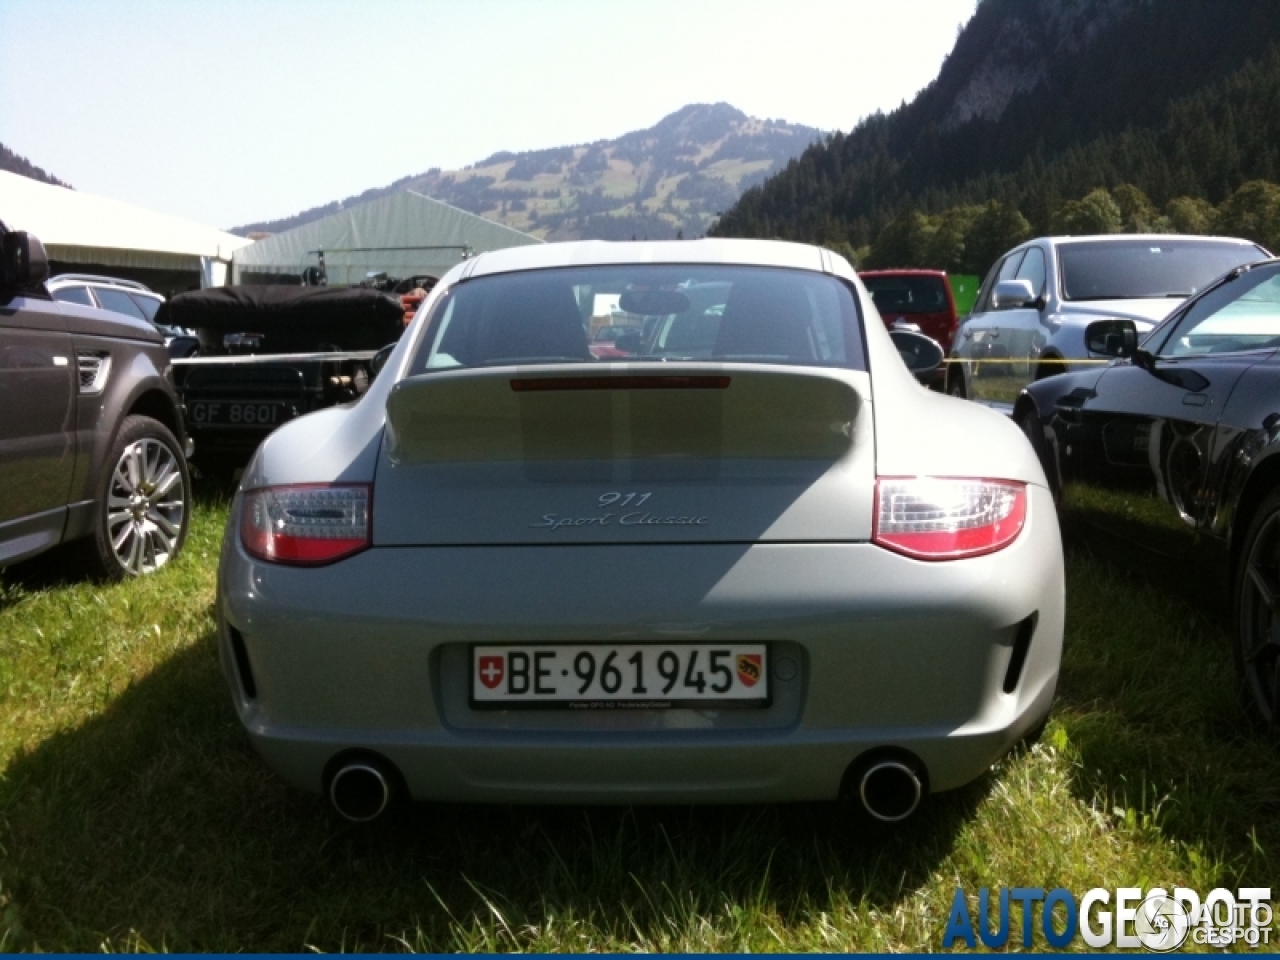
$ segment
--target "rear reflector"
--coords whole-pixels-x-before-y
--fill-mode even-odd
[[[676,389],[727,389],[732,378],[725,376],[621,376],[617,377],[597,376],[593,377],[561,377],[523,378],[510,380],[511,389],[516,392],[555,391],[609,390]]]
[[[876,521],[872,540],[885,548],[922,560],[950,560],[978,556],[1000,550],[1015,539],[1026,521],[1026,485],[1014,481],[947,478],[881,478],[877,481]]]
[[[240,526],[241,539],[246,551],[260,560],[285,564],[311,566],[331,563],[361,551],[370,545],[370,489],[368,485],[327,485],[310,484],[262,488],[246,492]]]

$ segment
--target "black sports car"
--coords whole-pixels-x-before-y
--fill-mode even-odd
[[[1066,519],[1088,523],[1134,546],[1147,562],[1192,574],[1197,590],[1211,589],[1229,602],[1235,625],[1236,657],[1246,693],[1266,723],[1280,726],[1280,259],[1238,267],[1181,306],[1140,342],[1131,320],[1099,320],[1088,328],[1089,351],[1116,358],[1108,365],[1048,378],[1029,385],[1018,397],[1013,414],[1040,456]]]

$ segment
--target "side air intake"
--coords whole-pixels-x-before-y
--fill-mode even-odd
[[[101,393],[105,387],[110,369],[110,353],[103,351],[78,351],[77,360],[79,380],[79,393],[83,395]]]

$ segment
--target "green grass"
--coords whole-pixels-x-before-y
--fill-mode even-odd
[[[285,789],[253,754],[227,700],[212,637],[213,574],[226,505],[203,502],[185,555],[159,576],[115,586],[58,582],[55,563],[0,574],[0,945],[5,950],[752,950],[938,949],[955,886],[1064,886],[1079,894],[1094,886],[1280,886],[1280,761],[1273,741],[1251,728],[1235,697],[1226,628],[1209,614],[1078,545],[1070,550],[1067,648],[1056,711],[1039,743],[1015,752],[969,788],[935,797],[902,829],[885,830],[835,805],[716,808],[609,809],[419,806],[365,829],[346,825],[327,814],[319,799]]]

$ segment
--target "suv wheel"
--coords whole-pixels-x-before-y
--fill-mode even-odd
[[[99,492],[99,508],[92,536],[86,546],[91,564],[96,572],[107,579],[120,579],[154,572],[178,554],[186,538],[191,510],[191,483],[188,467],[177,440],[164,425],[145,416],[129,416],[123,421],[108,459],[109,470]]]
[[[946,383],[946,393],[951,396],[961,399],[966,399],[966,393],[963,373],[958,370],[954,370],[949,373]]]
[[[1280,720],[1280,616],[1280,490],[1274,490],[1262,503],[1250,525],[1235,578],[1236,645],[1235,657],[1244,692],[1254,711],[1263,722],[1274,729]]]

